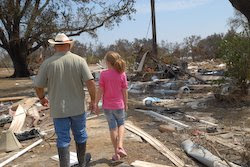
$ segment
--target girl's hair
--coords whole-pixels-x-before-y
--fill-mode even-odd
[[[124,61],[118,53],[113,51],[108,51],[110,52],[107,52],[105,56],[105,60],[111,64],[111,65],[117,72],[122,73],[125,71],[126,65],[125,61]]]

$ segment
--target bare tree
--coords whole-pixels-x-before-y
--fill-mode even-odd
[[[122,16],[127,16],[130,20],[132,15],[135,11],[134,6],[135,0],[119,0],[115,1],[107,0],[32,0],[0,0],[0,47],[7,51],[13,62],[15,70],[13,77],[19,77],[28,76],[29,72],[27,69],[27,63],[26,59],[28,55],[35,51],[42,46],[46,46],[48,38],[49,38],[59,32],[63,32],[70,36],[77,36],[84,32],[86,32],[93,36],[96,36],[96,30],[101,27],[111,28],[115,25],[121,23]]]
[[[197,48],[198,50],[197,46],[199,42],[201,39],[201,37],[200,36],[192,35],[191,36],[184,38],[184,44],[186,48],[188,56],[192,55],[190,56],[192,56],[192,60],[195,61],[195,56],[197,56]]]

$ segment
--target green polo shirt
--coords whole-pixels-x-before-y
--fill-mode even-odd
[[[48,91],[51,115],[54,118],[61,118],[74,116],[82,114],[85,110],[85,100],[84,85],[85,81],[93,79],[92,75],[85,60],[81,57],[77,55],[70,52],[58,52],[51,57],[45,60],[40,67],[38,74],[35,79],[34,83],[35,87],[44,88],[48,87]]]

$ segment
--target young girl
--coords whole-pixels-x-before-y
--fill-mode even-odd
[[[125,72],[126,65],[125,62],[118,53],[111,51],[106,53],[104,60],[106,61],[108,70],[102,71],[100,75],[99,88],[97,92],[97,100],[96,102],[97,106],[100,99],[102,98],[103,102],[103,107],[104,113],[108,122],[110,133],[111,140],[114,148],[115,153],[112,157],[112,161],[120,160],[121,157],[128,156],[123,147],[123,143],[124,131],[125,112],[128,108],[127,103],[128,94],[127,93],[127,80]],[[98,110],[98,105],[97,107]]]

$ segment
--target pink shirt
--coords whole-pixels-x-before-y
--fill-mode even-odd
[[[107,69],[109,70],[102,71],[100,75],[100,78],[99,85],[103,90],[103,109],[112,109],[110,110],[124,109],[124,103],[122,91],[123,89],[127,89],[128,84],[127,83],[127,78],[125,73],[118,73],[116,70],[112,69]]]

